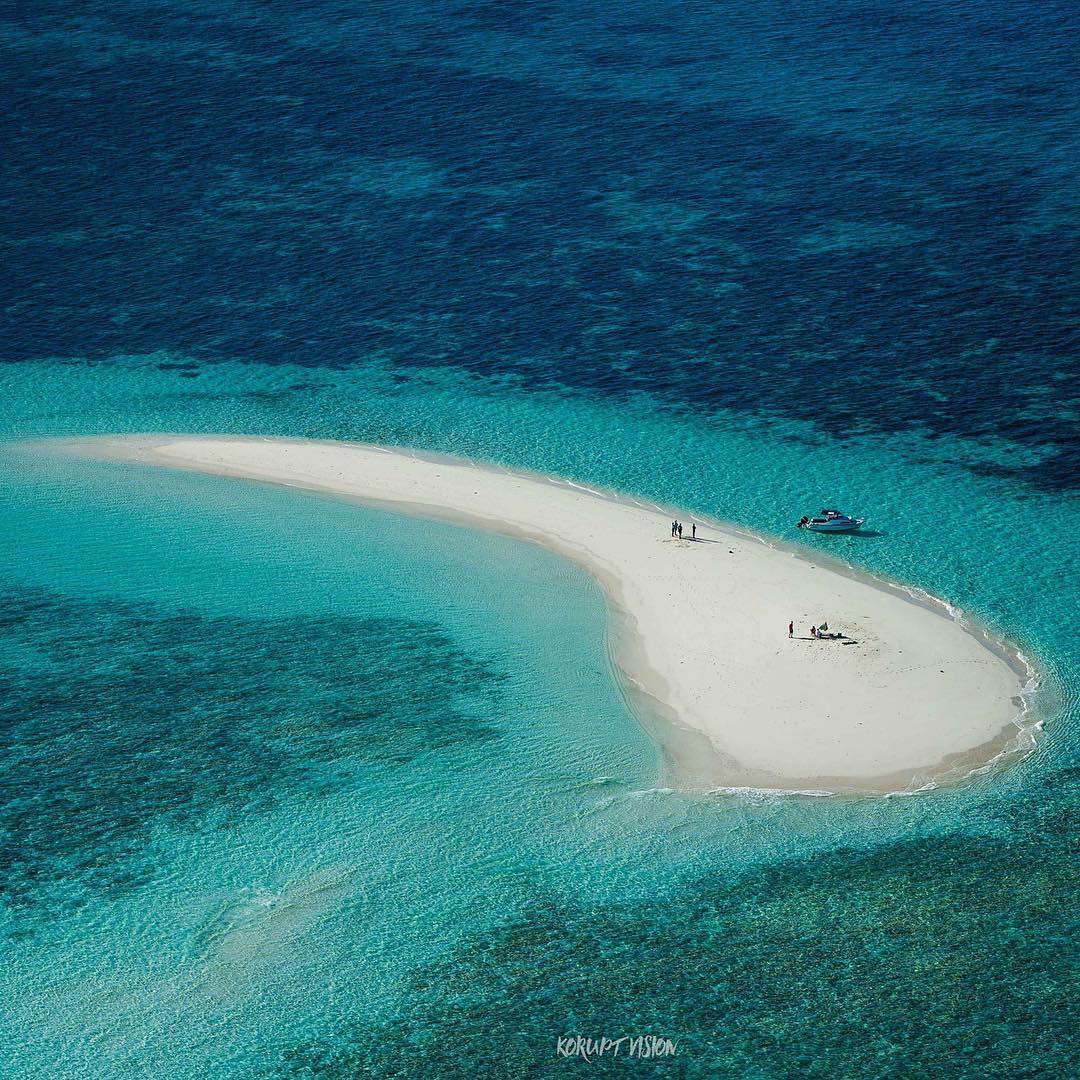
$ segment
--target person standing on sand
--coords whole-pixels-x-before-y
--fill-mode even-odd
[[[788,634],[789,638],[793,638],[793,629],[794,631],[793,621],[789,621]]]
[[[683,526],[679,522],[677,532],[678,530],[678,536],[681,540],[683,532]]]
[[[672,520],[671,525],[671,535],[674,537],[676,533],[676,522]]]
[[[692,539],[696,539],[696,523],[692,523]]]

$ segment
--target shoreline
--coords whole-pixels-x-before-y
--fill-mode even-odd
[[[659,749],[665,785],[691,791],[833,794],[909,794],[961,780],[1031,751],[1037,725],[1026,726],[1027,703],[1038,678],[1025,654],[929,593],[733,525],[569,480],[437,454],[364,444],[265,437],[153,435],[30,440],[25,445],[87,457],[200,472],[307,490],[401,514],[433,518],[542,545],[577,564],[597,580],[610,607],[605,649],[627,706]],[[802,639],[775,635],[782,609],[768,611],[768,636],[761,634],[760,593],[775,604],[777,576],[791,589],[782,599],[791,609],[824,610],[835,627],[855,627],[857,644]],[[929,724],[925,713],[939,703],[921,687],[922,677],[943,687],[955,716],[939,715]],[[834,667],[835,694],[855,700],[852,715],[834,716],[830,682],[822,680],[822,660]],[[699,540],[667,538],[667,522],[683,515],[699,523]],[[890,636],[936,667],[913,679]],[[880,707],[898,722],[875,724],[858,716],[866,706]],[[849,607],[838,622],[827,606],[832,599]],[[757,593],[741,579],[759,577]],[[671,604],[692,608],[672,617]],[[820,655],[807,664],[805,646]],[[750,626],[752,642],[736,638]],[[577,535],[596,524],[585,543]],[[674,560],[695,558],[690,568]]]

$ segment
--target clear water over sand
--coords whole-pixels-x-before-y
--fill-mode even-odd
[[[796,928],[822,941],[860,919],[870,940],[911,918],[923,927],[929,893],[876,899],[895,873],[926,881],[947,939],[1009,895],[988,871],[1001,858],[1021,902],[1041,906],[1057,886],[1032,879],[1027,857],[1054,876],[1052,811],[1076,719],[1059,681],[1070,660],[1054,580],[1070,573],[1063,549],[1031,530],[1003,543],[985,524],[987,481],[890,457],[886,446],[841,451],[797,429],[759,431],[609,411],[553,396],[479,394],[452,380],[410,386],[332,377],[324,397],[368,403],[324,424],[323,434],[387,439],[391,423],[426,433],[426,445],[544,469],[723,514],[759,529],[786,532],[776,505],[827,485],[875,521],[889,522],[911,498],[948,523],[920,540],[889,526],[868,537],[810,538],[867,568],[923,584],[1022,644],[1047,673],[1034,707],[1052,721],[1027,761],[952,789],[907,799],[691,798],[657,788],[657,754],[620,697],[606,657],[604,600],[587,577],[544,551],[489,535],[380,513],[308,494],[217,478],[45,457],[12,444],[5,452],[5,517],[17,539],[5,564],[6,667],[10,673],[9,804],[16,854],[7,879],[9,1042],[24,1070],[99,1075],[105,1046],[114,1072],[180,1074],[194,1062],[209,1075],[258,1075],[267,1070],[349,1074],[375,1032],[386,1054],[417,1021],[434,1041],[465,1037],[456,995],[491,981],[523,1002],[547,977],[591,979],[600,949],[669,950],[690,968],[691,990],[655,972],[662,1028],[689,1027],[708,1060],[709,1021],[683,1018],[690,1002],[709,1002],[696,977],[734,955],[711,935],[733,933],[761,966]],[[169,427],[157,393],[132,394],[132,371],[55,372],[73,391],[91,373],[99,414],[72,428]],[[269,431],[265,373],[253,398],[241,372],[219,370],[220,403],[204,412],[206,426]],[[569,1022],[559,1000],[537,1007],[513,1053],[545,1055],[547,1029]],[[612,955],[592,1005],[600,1024],[626,975]],[[318,429],[300,396],[280,427]],[[110,394],[146,403],[124,422],[108,410]],[[894,947],[922,956],[915,929],[901,931]],[[1044,513],[1067,516],[1063,502],[1027,495]],[[223,1048],[218,1025],[242,1025],[245,1035]],[[464,406],[477,418],[466,438],[455,433]],[[605,470],[595,465],[592,434],[603,431]],[[19,432],[43,431],[30,405]],[[143,385],[164,388],[177,376],[158,372]],[[962,555],[978,537],[982,558]],[[181,408],[172,426],[193,426]]]

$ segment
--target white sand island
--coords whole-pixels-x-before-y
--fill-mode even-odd
[[[69,440],[52,444],[67,452],[303,487],[402,512],[482,527],[545,545],[589,570],[605,589],[613,615],[610,651],[621,683],[646,729],[664,749],[669,783],[688,788],[746,787],[841,792],[899,792],[964,775],[1007,751],[1018,741],[1023,670],[983,636],[969,631],[933,604],[852,574],[818,558],[772,546],[756,537],[709,521],[589,490],[564,481],[376,446],[246,437],[143,436]],[[824,621],[844,638],[815,641],[809,628]],[[685,523],[683,539],[670,536],[673,515]],[[689,539],[691,522],[697,522],[697,541]]]

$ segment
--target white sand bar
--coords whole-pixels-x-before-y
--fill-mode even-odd
[[[293,485],[356,499],[385,508],[490,529],[551,547],[593,573],[605,590],[613,612],[611,650],[620,680],[643,724],[664,749],[670,782],[693,788],[742,786],[857,792],[911,790],[939,778],[956,778],[1000,755],[1017,736],[1023,677],[1006,655],[932,606],[806,555],[774,547],[751,536],[683,512],[684,538],[670,537],[670,513],[547,478],[375,446],[241,437],[153,436],[94,439],[58,444],[69,452]],[[856,644],[809,638],[810,624],[826,622]],[[795,639],[788,639],[788,620],[796,622]],[[687,539],[696,520],[699,540]]]

